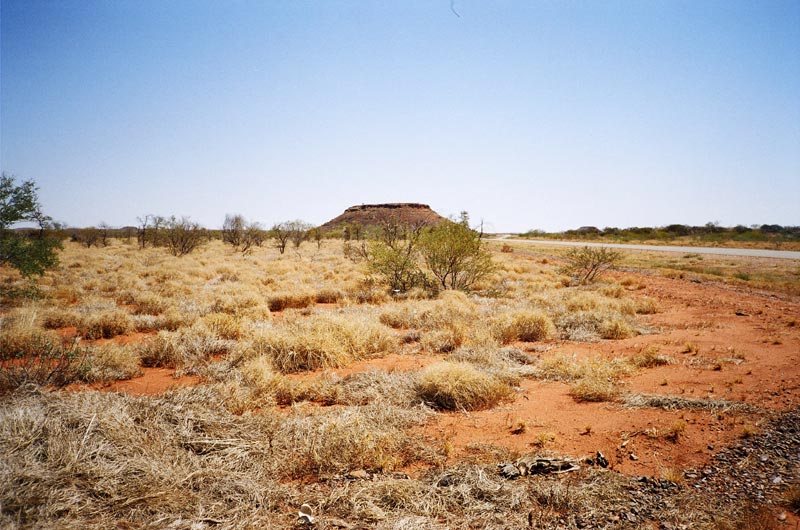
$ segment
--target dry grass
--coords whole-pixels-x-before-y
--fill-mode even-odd
[[[576,401],[583,402],[596,402],[613,401],[619,396],[620,392],[619,386],[617,382],[613,380],[601,377],[592,376],[577,380],[571,385],[569,393]]]
[[[524,251],[497,254],[503,275],[475,295],[447,291],[432,301],[418,291],[390,299],[385,287],[365,277],[365,268],[342,257],[340,243],[325,241],[319,252],[313,244],[284,257],[266,246],[245,257],[214,242],[180,261],[156,249],[139,250],[119,241],[104,249],[81,249],[68,243],[60,266],[42,279],[43,299],[3,315],[0,343],[4,351],[35,352],[41,343],[62,347],[59,335],[45,330],[74,326],[86,337],[106,337],[134,330],[159,332],[137,346],[97,345],[84,352],[89,363],[72,376],[95,382],[133,376],[142,366],[166,366],[202,375],[203,385],[151,398],[89,392],[68,393],[21,390],[0,399],[0,483],[14,486],[0,489],[0,528],[105,528],[122,527],[207,528],[289,528],[295,524],[298,506],[309,502],[318,518],[317,527],[456,529],[477,528],[570,527],[579,513],[593,527],[610,526],[617,509],[637,502],[625,476],[582,469],[579,479],[566,476],[508,482],[497,475],[495,464],[509,452],[488,445],[470,456],[476,464],[443,465],[457,453],[449,441],[428,447],[417,429],[439,410],[488,409],[513,398],[523,377],[537,377],[571,382],[576,400],[616,399],[620,379],[635,369],[660,365],[659,352],[644,350],[629,360],[535,355],[499,345],[516,341],[620,339],[636,334],[636,315],[658,311],[657,302],[629,292],[644,286],[630,281],[577,288],[557,272],[558,260],[532,258]],[[387,353],[447,353],[446,360],[416,372],[389,372],[375,369],[340,377],[331,372],[290,376],[285,373],[338,367]],[[646,516],[693,528],[712,529],[712,509],[690,497],[668,500],[664,508]],[[628,405],[722,410],[736,403],[630,395]],[[553,436],[521,421],[508,425],[547,447]],[[393,473],[407,466],[430,468],[411,479]],[[370,480],[346,479],[347,472],[366,470]],[[336,308],[313,308],[313,304],[336,304]]]
[[[87,360],[89,364],[89,371],[82,377],[86,382],[101,382],[133,378],[141,374],[140,364],[141,360],[136,349],[130,346],[124,346],[113,344],[108,344],[101,347],[90,348]]]
[[[396,339],[382,326],[365,315],[351,312],[347,314],[315,314],[305,318],[289,317],[278,326],[266,329],[253,338],[250,347],[254,352],[266,354],[270,357],[275,368],[284,373],[346,366],[356,360],[385,355],[396,343]]]
[[[235,521],[237,526],[268,528],[289,527],[297,516],[285,507],[300,504],[299,494],[279,481],[288,478],[356,469],[389,470],[416,459],[424,452],[420,446],[402,434],[401,427],[421,422],[430,414],[422,410],[399,410],[383,405],[308,415],[299,411],[285,418],[270,416],[233,416],[218,405],[218,397],[204,389],[191,389],[157,398],[132,398],[124,395],[89,392],[57,394],[20,393],[0,403],[0,453],[5,458],[0,470],[2,482],[16,487],[0,489],[3,527],[16,528],[17,524],[95,528],[117,527],[120,520],[136,526],[169,521],[196,527],[206,520]]]
[[[506,344],[517,341],[533,342],[547,340],[554,334],[555,328],[549,316],[541,310],[517,310],[510,312],[504,313],[493,322],[493,334],[501,343]]]
[[[630,407],[643,407],[658,408],[666,410],[701,410],[722,412],[729,411],[747,411],[754,407],[745,403],[737,402],[721,399],[689,398],[680,396],[668,395],[632,394],[625,397],[624,404]]]
[[[653,368],[670,364],[671,359],[660,354],[660,347],[657,345],[650,345],[639,352],[630,358],[630,363],[637,368]]]
[[[234,348],[233,342],[220,339],[215,333],[201,325],[197,325],[190,328],[182,328],[177,331],[161,331],[154,337],[148,339],[137,346],[137,352],[140,357],[142,366],[178,368],[188,372],[194,371],[200,366],[204,365],[212,356],[226,353]]]
[[[444,410],[476,410],[490,408],[507,399],[513,395],[513,388],[494,375],[479,369],[470,363],[446,361],[434,364],[422,370],[419,376],[418,387],[418,393],[423,400],[436,408]]]
[[[125,334],[133,329],[133,325],[131,317],[129,313],[120,309],[112,308],[88,313],[82,316],[77,324],[77,330],[80,336],[89,339],[111,338],[115,336]]]

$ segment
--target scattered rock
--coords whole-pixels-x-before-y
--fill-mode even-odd
[[[309,504],[304,503],[300,508],[298,514],[298,522],[304,524],[313,524],[315,519],[313,515],[312,509]]]
[[[506,463],[498,464],[499,471],[502,476],[509,479],[514,479],[520,476],[539,474],[554,474],[570,472],[580,469],[575,460],[566,458],[526,456],[513,463]]]

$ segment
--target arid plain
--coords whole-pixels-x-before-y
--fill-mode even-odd
[[[268,244],[244,255],[216,240],[181,258],[120,239],[98,249],[67,242],[58,266],[39,281],[44,296],[4,312],[1,341],[17,348],[68,348],[79,362],[71,383],[60,389],[23,385],[0,400],[0,437],[3,525],[12,528],[283,528],[300,523],[329,528],[795,528],[798,501],[797,432],[777,444],[795,460],[768,452],[776,429],[796,412],[800,398],[800,309],[797,261],[628,252],[617,269],[581,286],[562,273],[564,249],[508,243],[490,247],[497,270],[467,292],[413,290],[394,296],[360,263],[344,256],[342,240],[308,242],[282,255]],[[571,463],[572,471],[508,478],[497,466],[535,458]],[[774,464],[777,470],[755,470],[745,479],[725,479],[726,468]],[[297,516],[303,503],[313,511],[312,524]],[[730,453],[743,447],[746,455],[730,464]],[[728,483],[728,492],[712,488],[717,479]]]

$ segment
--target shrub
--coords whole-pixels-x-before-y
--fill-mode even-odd
[[[426,402],[436,408],[446,410],[476,410],[490,408],[502,401],[510,398],[513,394],[513,390],[510,386],[491,374],[480,370],[470,363],[444,361],[432,365],[424,369],[419,375],[418,388],[418,394]]]
[[[453,289],[466,290],[495,271],[496,267],[492,260],[491,255],[483,246],[482,234],[470,228],[465,218],[460,222],[446,222],[425,232],[420,239],[420,248],[425,264],[442,289]]]
[[[415,287],[424,287],[427,282],[419,264],[419,242],[425,228],[425,223],[408,224],[400,222],[389,216],[380,220],[376,239],[367,244],[362,242],[360,247],[349,243],[345,243],[346,254],[354,260],[365,259],[371,272],[380,277],[395,293],[403,293]]]
[[[579,248],[573,248],[568,251],[565,256],[569,263],[562,270],[563,273],[575,277],[582,284],[591,283],[600,276],[607,271],[614,268],[619,261],[623,258],[622,252],[606,247],[593,247],[586,246]]]
[[[208,234],[198,223],[190,221],[187,217],[177,218],[173,216],[166,220],[164,231],[164,240],[166,245],[172,254],[179,257],[191,253],[202,245],[208,238]]]
[[[79,379],[89,368],[85,351],[72,341],[62,341],[57,334],[43,331],[35,326],[35,313],[4,317],[0,331],[0,393],[10,391],[27,383],[33,383],[41,385],[63,386]]]
[[[46,270],[55,266],[58,262],[57,250],[61,248],[61,240],[47,230],[51,224],[51,219],[42,213],[37,194],[37,189],[33,181],[26,181],[16,186],[13,178],[3,173],[0,179],[0,237],[0,264],[7,264],[16,269],[24,276],[43,275]],[[12,229],[18,222],[35,222],[39,229],[26,233],[19,232]]]

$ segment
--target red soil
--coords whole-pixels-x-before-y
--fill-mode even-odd
[[[636,278],[648,287],[638,293],[658,299],[662,312],[637,318],[653,332],[625,340],[594,343],[560,342],[541,356],[572,355],[631,356],[648,347],[658,346],[659,354],[674,359],[671,365],[641,370],[624,381],[626,392],[664,394],[741,401],[769,410],[783,410],[800,405],[800,314],[800,300],[786,296],[746,291],[730,286],[648,275]],[[744,430],[758,429],[758,414],[632,409],[613,403],[577,403],[569,394],[568,384],[525,380],[516,400],[490,410],[467,413],[443,413],[415,433],[435,443],[452,447],[451,459],[464,459],[479,444],[494,444],[522,453],[540,449],[582,458],[601,450],[616,470],[637,475],[659,475],[672,468],[698,467],[709,461],[710,455],[743,434]],[[169,369],[145,369],[142,377],[110,384],[101,388],[139,395],[160,393],[170,386],[198,384],[198,377],[173,378]],[[416,370],[438,360],[441,356],[395,353],[380,359],[366,360],[332,372],[344,376],[373,368],[387,370]],[[291,379],[320,378],[322,371],[289,375]],[[671,442],[664,432],[684,424],[683,431]],[[129,336],[115,341],[136,341],[143,337]],[[526,426],[520,434],[511,433],[522,422]]]
[[[631,356],[651,345],[659,345],[659,353],[673,358],[675,364],[642,370],[625,381],[627,391],[635,393],[664,394],[741,401],[771,410],[782,410],[797,407],[800,402],[800,331],[794,322],[800,314],[799,301],[768,294],[742,292],[723,285],[693,283],[659,277],[647,277],[644,293],[661,301],[662,310],[660,314],[638,317],[657,332],[625,340],[594,343],[562,343],[543,355],[574,354],[578,355]],[[758,428],[756,415],[696,411],[667,411],[651,409],[627,409],[613,403],[577,403],[569,394],[569,386],[561,383],[524,381],[523,390],[514,402],[488,411],[440,414],[434,423],[422,430],[422,434],[452,445],[455,449],[454,459],[462,458],[472,443],[490,443],[524,453],[537,447],[581,458],[601,451],[618,471],[640,475],[659,475],[669,468],[697,467],[709,461],[710,455],[743,434],[746,429]],[[686,426],[675,442],[669,440],[663,434],[680,421]],[[517,435],[510,433],[521,421],[526,424],[525,432]],[[698,349],[684,354],[688,342]]]
[[[174,387],[194,386],[200,384],[200,378],[196,376],[186,375],[178,377],[174,377],[174,370],[166,368],[142,368],[142,375],[128,380],[124,380],[86,385],[75,384],[67,387],[71,390],[78,391],[89,388],[91,389],[115,392],[122,392],[132,395],[161,395],[167,390]]]

